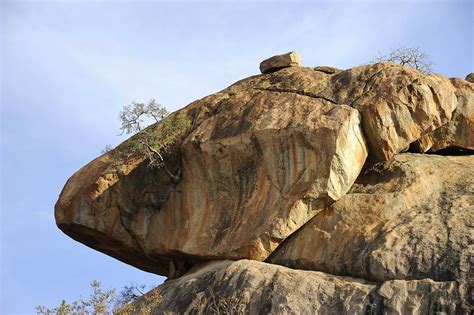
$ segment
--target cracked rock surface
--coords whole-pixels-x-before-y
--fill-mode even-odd
[[[450,81],[456,89],[455,93],[457,100],[457,105],[454,111],[451,121],[429,133],[422,136],[415,144],[418,152],[424,152],[428,151],[433,152],[448,148],[459,148],[467,150],[474,150],[474,84],[457,78],[452,78]]]
[[[473,311],[474,159],[474,84],[465,80],[421,73],[415,70],[390,63],[379,63],[343,70],[324,66],[309,68],[294,66],[274,69],[269,73],[246,78],[221,91],[196,101],[181,110],[192,122],[192,128],[177,140],[164,158],[171,173],[181,172],[180,182],[173,181],[163,168],[149,168],[145,157],[123,158],[127,146],[140,139],[140,133],[78,170],[67,182],[55,207],[57,227],[75,240],[143,270],[167,276],[170,280],[155,290],[161,297],[154,313],[205,313],[212,310],[234,292],[241,303],[242,311],[247,313],[392,314],[461,314]],[[149,126],[152,131],[160,132],[161,124]],[[145,305],[143,299],[134,306]]]
[[[121,147],[93,161],[73,175],[64,188],[56,206],[57,225],[67,234],[85,244],[145,270],[168,276],[187,268],[202,260],[217,259],[243,259],[265,260],[282,241],[327,206],[344,195],[360,173],[367,156],[367,148],[362,132],[359,112],[354,108],[299,94],[248,88],[246,83],[238,83],[226,90],[193,103],[183,110],[194,120],[194,129],[176,145],[176,155],[168,157],[171,169],[182,168],[182,180],[174,186],[163,170],[150,170],[146,168],[147,161],[128,161],[113,168],[115,154],[120,153]]]
[[[396,156],[390,161],[377,164],[363,172],[346,195],[316,216],[302,228],[296,232],[274,251],[268,262],[289,266],[293,268],[323,271],[334,274],[364,278],[373,281],[420,279],[428,278],[438,281],[457,281],[461,284],[459,293],[467,302],[471,289],[468,279],[473,276],[474,230],[474,155],[458,156],[441,156],[403,153]]]
[[[136,312],[146,308],[151,310],[151,314],[454,314],[461,312],[456,303],[458,299],[456,282],[450,281],[437,282],[432,280],[388,281],[381,283],[372,283],[358,278],[341,277],[314,271],[299,271],[266,263],[247,260],[241,260],[236,262],[228,261],[211,262],[197,267],[181,278],[169,281],[158,287],[133,303],[130,308]]]
[[[361,66],[342,71],[326,71],[328,67],[304,68],[285,68],[271,75],[253,77],[240,81],[237,86],[245,85],[249,88],[264,89],[270,91],[290,92],[325,100],[334,104],[346,104],[360,111],[362,117],[363,129],[369,148],[370,158],[375,161],[389,160],[396,154],[407,149],[411,144],[427,134],[452,121],[451,134],[458,134],[456,140],[438,147],[434,146],[433,150],[451,146],[472,148],[472,135],[474,131],[472,104],[474,96],[473,84],[461,79],[449,79],[439,75],[425,75],[414,69],[390,63],[381,63],[373,65]],[[460,123],[463,133],[454,130]],[[453,119],[453,112],[457,109],[457,114]]]

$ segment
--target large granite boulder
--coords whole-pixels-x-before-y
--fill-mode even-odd
[[[392,279],[421,279],[428,278],[438,281],[458,281],[461,285],[459,294],[467,299],[470,291],[469,279],[474,273],[474,155],[458,156],[439,156],[406,153],[395,156],[393,160],[375,165],[362,174],[347,194],[324,211],[320,212],[309,222],[280,245],[267,261],[300,269],[318,270],[338,275],[348,275],[367,279],[373,281],[384,281]]]
[[[163,153],[167,168],[150,168],[146,156],[128,156],[127,150],[142,139],[144,133],[135,135],[111,151],[95,159],[75,173],[66,184],[55,207],[55,216],[58,227],[77,241],[144,270],[167,276],[170,280],[131,305],[133,311],[147,309],[156,313],[204,313],[230,310],[249,313],[392,314],[456,314],[472,312],[474,233],[474,162],[473,155],[449,156],[407,153],[416,152],[471,154],[474,149],[474,85],[465,80],[423,74],[415,70],[390,63],[381,63],[344,70],[328,67],[302,68],[289,53],[280,64],[268,61],[263,74],[244,79],[219,92],[192,103],[179,112],[192,120],[192,128],[176,139],[169,151]],[[163,124],[154,124],[146,132],[160,132]],[[167,175],[167,171],[181,174],[179,181]],[[278,265],[313,271],[292,270]]]
[[[301,57],[298,52],[293,51],[288,53],[280,55],[273,56],[265,60],[260,63],[260,70],[262,74],[266,74],[274,72],[284,68],[291,67],[298,67],[302,65]]]
[[[474,84],[457,78],[451,78],[451,82],[456,89],[455,94],[457,98],[457,105],[451,120],[447,123],[431,132],[422,136],[414,145],[415,151],[422,152],[428,151],[433,152],[448,148],[453,148],[465,150],[474,150]]]
[[[456,314],[460,313],[456,282],[452,281],[436,282],[428,279],[424,280],[403,281],[399,280],[373,283],[360,279],[335,276],[313,271],[298,271],[279,266],[247,260],[241,260],[236,262],[226,261],[210,262],[203,266],[199,266],[181,278],[165,282],[121,311],[126,314],[139,314],[145,310],[150,314]]]
[[[390,63],[378,63],[378,64],[355,67],[344,71],[322,71],[318,68],[313,69],[292,67],[283,69],[270,75],[252,77],[239,84],[245,84],[250,88],[278,92],[295,93],[325,100],[337,104],[346,104],[360,111],[362,118],[364,134],[369,147],[370,159],[374,161],[390,160],[397,153],[407,150],[411,144],[427,134],[448,123],[452,118],[456,107],[466,107],[464,100],[456,98],[456,93],[462,93],[470,99],[474,98],[473,92],[464,86],[455,85],[447,78],[436,74],[426,75],[414,69]],[[470,139],[460,139],[462,143],[457,146]]]
[[[95,160],[80,170],[68,180],[56,206],[57,225],[67,234],[85,244],[144,270],[175,277],[200,260],[245,258],[263,260],[288,236],[299,228],[317,213],[346,193],[360,172],[368,155],[360,124],[359,112],[353,108],[298,94],[250,89],[244,84],[237,84],[222,92],[205,98],[192,104],[183,111],[194,119],[194,129],[175,146],[175,150],[167,158],[171,169],[182,168],[181,181],[175,186],[164,171],[146,168],[147,162],[142,160],[128,160],[117,165],[117,155],[138,135],[111,152]],[[159,132],[160,125],[152,127]]]
[[[281,242],[319,212],[346,193],[359,173],[368,153],[371,161],[388,160],[414,143],[429,139],[430,150],[449,147],[472,148],[472,84],[462,80],[450,80],[437,75],[425,75],[415,70],[388,63],[357,67],[343,71],[330,69],[291,67],[269,74],[251,77],[240,81],[222,91],[192,103],[181,111],[193,119],[193,130],[178,141],[166,157],[170,170],[182,169],[182,179],[176,186],[162,169],[149,169],[144,158],[117,160],[125,147],[141,136],[133,137],[111,152],[98,158],[80,170],[68,181],[56,205],[56,223],[68,235],[92,247],[145,270],[165,275],[176,275],[198,262],[210,259],[266,259]],[[160,125],[151,126],[159,133]]]

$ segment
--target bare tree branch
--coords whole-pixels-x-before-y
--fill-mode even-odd
[[[378,57],[370,63],[385,62],[391,62],[410,67],[414,68],[426,74],[431,73],[433,64],[429,59],[427,55],[418,48],[400,47],[399,48],[392,50],[389,55],[383,55]]]

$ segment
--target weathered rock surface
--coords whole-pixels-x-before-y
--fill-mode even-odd
[[[313,271],[298,271],[270,264],[246,260],[235,261],[216,261],[197,267],[188,274],[178,279],[166,282],[135,302],[131,307],[137,313],[144,308],[151,309],[153,314],[457,314],[461,311],[456,305],[459,301],[456,282],[437,282],[430,280],[401,281],[397,280],[377,284],[354,278],[340,277]]]
[[[383,281],[391,279],[421,279],[428,278],[439,281],[459,281],[461,285],[461,295],[468,299],[469,285],[469,277],[474,275],[474,155],[460,156],[438,156],[406,153],[395,156],[393,160],[376,165],[362,174],[347,194],[324,211],[319,213],[309,222],[277,248],[267,261],[300,269],[317,270],[340,275],[348,275],[376,281]]]
[[[166,275],[171,275],[198,261],[216,258],[235,259],[245,258],[263,260],[287,237],[328,205],[345,194],[360,172],[367,156],[367,150],[361,131],[359,113],[349,106],[333,104],[327,101],[297,94],[241,88],[237,85],[222,93],[201,100],[186,109],[195,119],[196,128],[181,143],[181,155],[174,158],[182,164],[182,181],[174,187],[163,171],[150,171],[146,169],[146,161],[135,161],[120,166],[128,171],[111,168],[114,152],[101,157],[84,167],[69,180],[62,193],[56,207],[56,219],[59,227],[70,236],[90,246],[143,269]],[[173,262],[173,272],[168,271],[168,262]]]
[[[66,234],[87,245],[144,270],[172,277],[178,276],[194,265],[210,259],[243,259],[264,260],[288,237],[316,215],[320,217],[327,213],[326,207],[343,196],[350,188],[361,170],[368,155],[372,162],[389,160],[415,143],[422,142],[423,151],[454,147],[472,149],[473,131],[472,127],[473,87],[467,81],[422,74],[415,70],[388,63],[383,63],[342,70],[325,67],[310,68],[288,67],[272,73],[246,78],[219,92],[192,103],[182,111],[193,120],[193,129],[180,140],[165,157],[172,171],[182,170],[181,181],[175,185],[163,169],[149,169],[144,158],[119,160],[123,148],[141,136],[133,137],[114,150],[92,161],[69,179],[55,207],[56,223]],[[372,226],[374,233],[383,226]],[[160,125],[151,126],[159,132]]]
[[[59,228],[74,239],[136,267],[173,278],[132,305],[142,309],[155,297],[154,313],[205,313],[228,310],[247,313],[308,314],[459,314],[472,312],[474,283],[474,155],[444,156],[400,152],[411,151],[444,154],[452,149],[468,155],[474,151],[474,84],[464,80],[425,74],[387,62],[344,70],[329,67],[303,68],[298,54],[290,53],[265,60],[261,65],[263,74],[244,79],[219,92],[192,103],[180,111],[192,119],[192,128],[178,139],[169,152],[163,152],[168,170],[181,174],[180,181],[172,180],[163,168],[149,168],[145,157],[127,157],[127,148],[144,135],[138,134],[83,167],[68,180],[55,207],[55,217]],[[159,133],[163,125],[157,124],[149,129]]]
[[[327,74],[332,74],[343,71],[337,68],[326,66],[318,66],[313,68],[314,71],[318,71],[323,72]]]
[[[457,98],[457,106],[450,121],[432,132],[421,137],[415,145],[418,152],[424,152],[428,151],[435,152],[447,148],[454,148],[468,150],[474,150],[474,84],[456,78],[452,78],[451,82],[456,89],[455,94]]]
[[[288,53],[280,55],[273,56],[265,60],[260,63],[260,70],[262,74],[266,74],[274,72],[287,67],[300,67],[302,64],[301,56],[297,52],[293,51]]]
[[[326,100],[335,104],[346,104],[360,111],[362,118],[364,134],[368,143],[370,158],[375,161],[389,160],[396,154],[407,149],[410,145],[421,137],[448,123],[452,118],[453,113],[458,105],[462,107],[456,96],[456,88],[449,79],[438,75],[425,75],[414,69],[405,67],[390,63],[381,63],[372,65],[362,66],[338,72],[332,74],[307,68],[289,68],[283,69],[270,75],[252,77],[238,83],[253,88],[271,91],[290,92]],[[474,98],[473,94],[469,91],[468,98]]]

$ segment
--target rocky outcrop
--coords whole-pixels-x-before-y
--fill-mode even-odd
[[[456,282],[447,281],[439,282],[428,280],[400,281],[388,281],[378,284],[354,278],[340,277],[313,271],[298,271],[265,263],[246,260],[241,260],[236,262],[226,261],[213,262],[197,267],[188,274],[178,279],[166,282],[129,306],[128,311],[137,313],[145,308],[150,310],[151,314],[317,314],[456,314],[461,310],[455,305],[458,299]]]
[[[262,74],[266,74],[274,72],[284,68],[291,67],[300,67],[302,64],[301,56],[297,52],[293,51],[288,53],[271,57],[265,60],[260,63],[260,70]]]
[[[164,172],[147,170],[145,161],[132,161],[115,168],[110,167],[121,148],[97,159],[82,169],[70,179],[62,192],[56,207],[56,219],[59,227],[66,233],[86,244],[145,270],[169,276],[199,261],[218,258],[264,260],[288,236],[299,228],[317,213],[346,193],[360,172],[367,156],[367,150],[361,131],[359,113],[349,106],[339,105],[320,99],[297,94],[241,88],[237,85],[230,88],[227,93],[204,99],[185,109],[195,117],[195,129],[180,143],[182,175],[182,181],[174,187]]]
[[[474,156],[439,156],[415,154],[400,154],[388,162],[377,164],[363,173],[347,194],[324,211],[318,214],[302,228],[290,237],[274,251],[268,262],[284,265],[299,269],[317,270],[335,274],[364,278],[373,281],[384,281],[392,279],[421,279],[428,278],[438,281],[458,281],[462,285],[460,295],[466,298],[469,291],[469,278],[474,269],[473,259],[474,247]]]
[[[415,150],[419,152],[434,152],[448,148],[454,148],[466,150],[474,150],[474,84],[456,78],[452,78],[451,82],[456,89],[455,93],[457,100],[457,106],[450,121],[432,132],[424,135],[415,144]]]
[[[150,168],[146,156],[129,156],[126,151],[145,136],[138,134],[83,167],[68,180],[55,207],[55,217],[59,228],[74,239],[138,268],[167,276],[170,280],[130,307],[142,308],[155,297],[154,313],[205,313],[231,307],[248,313],[393,314],[468,313],[472,311],[474,232],[474,167],[474,85],[465,80],[425,74],[391,63],[381,63],[342,70],[330,67],[302,68],[297,54],[290,53],[265,60],[261,66],[263,74],[241,80],[221,91],[194,102],[178,112],[192,120],[192,127],[176,139],[168,151],[163,152],[166,168]],[[162,123],[148,128],[147,133],[161,133]],[[453,152],[461,156],[442,156]],[[170,177],[167,171],[181,176]],[[407,151],[432,154],[403,153]]]
[[[452,119],[453,113],[457,106],[462,107],[462,100],[458,101],[456,94],[457,89],[447,78],[437,75],[424,75],[416,70],[389,63],[380,63],[371,65],[357,67],[343,71],[331,73],[305,68],[286,68],[268,76],[260,76],[252,77],[240,83],[252,88],[264,89],[269,91],[290,92],[326,100],[335,104],[346,104],[358,110],[362,116],[364,134],[369,147],[370,160],[377,161],[389,160],[397,153],[407,150],[411,144],[427,134],[446,124]],[[466,90],[469,98],[474,97],[472,91]]]

